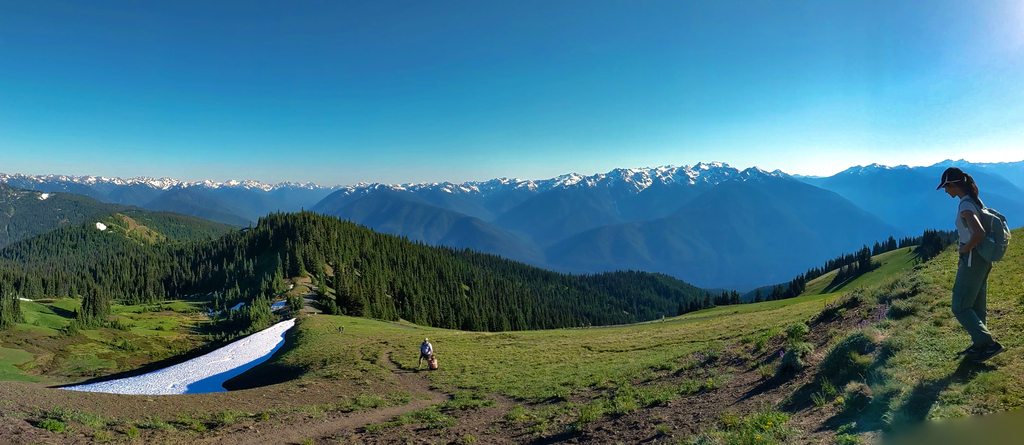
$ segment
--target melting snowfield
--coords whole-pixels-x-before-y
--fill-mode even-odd
[[[270,358],[285,342],[285,332],[295,325],[295,319],[290,319],[199,357],[185,362],[143,375],[91,384],[66,387],[61,389],[77,391],[145,395],[198,394],[226,391],[222,385],[226,381],[243,373]]]

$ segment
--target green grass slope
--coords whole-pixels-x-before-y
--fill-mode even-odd
[[[347,376],[357,381],[366,373],[384,376],[387,372],[366,358],[380,356],[386,349],[396,349],[391,358],[403,368],[415,368],[418,357],[417,345],[427,336],[434,344],[447,371],[430,375],[436,383],[464,390],[480,390],[528,400],[563,398],[592,388],[651,375],[656,370],[679,370],[688,357],[698,352],[713,354],[731,345],[735,347],[750,337],[811,318],[821,310],[825,299],[840,295],[836,293],[808,293],[793,299],[735,306],[723,306],[657,322],[595,329],[571,329],[494,333],[465,332],[336,316],[318,316],[301,321],[295,347],[280,357],[280,365],[303,370],[307,379]],[[911,269],[913,255],[904,249],[875,257],[883,266],[847,284],[844,289],[881,282],[888,276]],[[340,326],[345,326],[345,334],[339,334]]]
[[[67,331],[81,302],[77,299],[63,298],[20,302],[26,321],[0,333],[0,380],[46,381],[53,383],[69,382],[136,369],[147,364],[180,355],[201,346],[204,338],[194,329],[207,320],[196,302],[172,301],[149,305],[113,305],[110,320],[116,322],[107,327]]]
[[[882,266],[858,278],[830,287],[831,275],[810,284],[806,293],[794,299],[706,310],[658,322],[599,329],[573,329],[496,333],[463,332],[337,316],[317,316],[301,321],[294,346],[276,359],[275,364],[296,370],[308,384],[321,379],[346,379],[357,385],[387,382],[391,373],[375,359],[388,352],[400,369],[416,369],[419,341],[428,336],[438,352],[443,369],[427,377],[446,390],[499,394],[532,407],[529,416],[560,412],[545,420],[576,428],[582,419],[614,421],[614,417],[640,409],[658,410],[673,405],[669,400],[707,397],[744,373],[761,372],[764,379],[756,386],[779,387],[788,395],[769,404],[802,426],[807,437],[827,438],[870,435],[920,421],[1011,409],[1024,405],[1024,338],[1016,334],[1024,325],[1024,245],[1015,243],[1004,261],[997,264],[990,279],[989,327],[1009,351],[982,365],[962,360],[954,355],[970,342],[948,309],[956,262],[955,251],[949,250],[930,262],[922,263],[906,248],[875,257]],[[807,322],[816,345],[803,370],[792,377],[776,377],[779,362],[768,355],[773,344],[786,349],[786,327]],[[712,437],[729,436],[718,421],[702,423]],[[619,412],[617,402],[638,404]],[[723,403],[740,404],[744,397]],[[1013,234],[1024,239],[1024,229]],[[690,376],[679,384],[678,375]],[[728,356],[727,363],[713,361]],[[743,390],[756,394],[755,386]]]
[[[958,257],[952,248],[916,269],[904,279],[911,288],[910,296],[888,302],[890,318],[874,326],[884,339],[881,351],[872,364],[872,371],[864,380],[873,390],[877,405],[862,418],[865,426],[892,427],[924,419],[939,419],[1013,409],[1024,406],[1024,336],[1019,335],[1024,327],[1024,242],[1024,228],[1013,231],[1014,240],[1003,261],[995,264],[988,281],[988,326],[994,337],[1004,345],[1007,351],[981,365],[959,360],[954,354],[970,345],[969,337],[950,312],[951,294],[956,272]]]

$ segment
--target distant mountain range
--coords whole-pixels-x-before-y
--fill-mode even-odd
[[[171,211],[223,223],[244,226],[269,213],[277,211],[289,212],[312,206],[339,187],[325,187],[310,183],[289,183],[269,184],[256,181],[182,181],[177,179],[140,177],[127,179],[90,176],[0,174],[0,182],[14,187],[50,193],[64,192],[88,196],[105,203],[113,203],[153,210]]]
[[[466,183],[372,184],[327,187],[310,183],[267,184],[254,181],[187,182],[169,178],[106,178],[91,176],[37,176],[0,174],[0,183],[51,193],[64,192],[90,196],[100,201],[182,213],[234,225],[246,225],[271,212],[307,209],[429,244],[473,249],[556,270],[585,273],[627,269],[664,272],[699,286],[744,289],[783,281],[832,257],[888,237],[916,235],[929,228],[951,229],[953,204],[945,194],[933,190],[944,167],[958,165],[977,178],[984,204],[1002,211],[1016,228],[1024,219],[1024,163],[974,164],[963,161],[947,161],[927,167],[856,166],[829,177],[792,176],[778,170],[770,172],[755,168],[740,170],[720,162],[700,163],[693,166],[620,169],[588,176],[572,173],[544,180],[500,179]]]
[[[1021,172],[1024,162],[1012,164],[971,164],[964,161],[946,161],[929,167],[883,166],[877,164],[853,167],[829,177],[804,177],[798,178],[808,183],[837,193],[855,204],[908,233],[919,234],[924,230],[938,228],[949,229],[953,227],[954,214],[949,210],[954,204],[946,194],[935,190],[943,171],[950,166],[959,166],[974,177],[979,187],[979,197],[986,206],[997,209],[1007,217],[1013,227],[1024,225],[1024,190],[1012,181],[1024,182],[1024,174],[1014,176],[1013,171]]]

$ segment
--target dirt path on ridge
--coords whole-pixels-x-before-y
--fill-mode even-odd
[[[391,359],[391,350],[386,350],[378,362],[390,369],[398,382],[398,386],[394,390],[404,390],[412,396],[410,403],[400,406],[392,406],[378,409],[345,413],[328,413],[325,418],[305,418],[286,423],[269,422],[240,424],[236,429],[215,436],[194,441],[195,444],[240,445],[260,445],[270,443],[292,444],[311,439],[315,440],[329,437],[356,434],[357,430],[369,424],[383,423],[403,414],[422,409],[434,404],[440,403],[448,399],[447,395],[431,389],[431,383],[422,375],[413,371],[399,369]]]

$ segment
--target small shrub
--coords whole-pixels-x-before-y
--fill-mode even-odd
[[[136,425],[141,428],[148,429],[173,429],[174,427],[159,417],[155,417],[151,416],[144,420],[137,423]]]
[[[389,401],[374,394],[363,394],[350,401],[346,400],[338,403],[336,409],[346,412],[368,409],[372,409],[382,407],[389,406]]]
[[[656,427],[655,428],[659,435],[663,436],[667,436],[672,430],[672,426],[663,423],[656,425]]]
[[[597,400],[580,407],[580,411],[577,420],[580,423],[587,423],[595,421],[601,418],[605,413],[606,409],[605,402],[601,400]]]
[[[135,438],[139,435],[139,431],[136,427],[132,426],[125,430],[124,434],[131,438]]]
[[[837,430],[837,434],[833,437],[836,445],[858,445],[863,443],[860,437],[853,433],[855,428],[856,424],[847,424],[842,426]]]
[[[461,439],[461,443],[466,444],[476,443],[478,441],[477,440],[474,436],[470,435],[466,435]]]
[[[912,300],[896,300],[889,308],[888,313],[889,319],[898,320],[910,316],[915,315],[921,311],[921,305],[919,302]]]
[[[627,392],[625,393],[619,394],[612,400],[613,409],[613,413],[618,414],[627,414],[639,409],[639,404],[632,393]]]
[[[757,369],[762,380],[771,378],[774,374],[774,370],[770,367],[766,365],[760,365]]]
[[[52,419],[59,420],[65,423],[72,422],[77,422],[95,428],[102,428],[108,423],[99,415],[85,411],[78,411],[57,406],[49,410],[39,413],[41,417]]]
[[[722,413],[720,417],[719,422],[724,429],[731,429],[740,428],[741,420],[737,414],[726,411]]]
[[[52,419],[46,419],[39,423],[37,426],[42,429],[55,433],[60,433],[66,430],[66,425],[62,422],[58,420]]]
[[[825,396],[830,397],[834,397],[837,393],[837,389],[830,381],[826,379],[821,384],[822,392]]]
[[[76,320],[71,320],[68,325],[61,330],[62,334],[70,337],[77,335],[81,329],[80,323]]]
[[[127,352],[134,352],[140,349],[131,342],[126,339],[123,339],[120,344],[117,345],[117,348]]]
[[[790,344],[794,344],[805,341],[806,337],[809,332],[809,328],[804,322],[799,322],[792,325],[788,328],[786,332],[788,340]]]
[[[111,441],[113,439],[111,435],[106,431],[97,429],[93,431],[93,438],[97,441],[102,443]]]
[[[300,442],[301,445],[313,445],[314,443],[313,439],[305,439]]]
[[[752,337],[754,344],[754,350],[759,351],[763,349],[773,337],[779,334],[782,330],[781,328],[777,327],[762,332],[756,335],[756,337]]]
[[[789,419],[788,415],[769,409],[765,409],[741,419],[733,414],[723,414],[719,429],[704,432],[699,435],[690,437],[687,441],[680,441],[680,443],[707,445],[732,444],[778,444],[791,443],[796,437],[798,431],[785,425]]]
[[[906,299],[920,292],[920,283],[917,278],[911,275],[900,275],[887,280],[873,290],[873,294],[878,302],[884,304]]]
[[[847,410],[861,411],[872,401],[872,391],[869,386],[862,382],[851,382],[847,384],[841,397],[844,399],[844,408]]]
[[[117,319],[105,322],[108,328],[124,331],[130,331],[133,326],[131,323],[127,323]]]
[[[503,419],[507,423],[519,423],[537,418],[532,413],[520,404],[516,404],[506,414]]]
[[[816,407],[823,407],[827,403],[824,395],[820,392],[816,392],[811,395],[812,401]]]
[[[702,390],[703,386],[699,380],[692,378],[688,378],[681,383],[678,389],[678,392],[683,395],[688,395],[696,393]]]
[[[861,331],[849,335],[833,347],[819,366],[819,374],[829,376],[830,381],[843,384],[861,375],[868,370],[871,364],[871,357],[864,355],[873,351],[876,347],[875,343],[865,332]]]
[[[759,351],[763,349],[767,344],[769,340],[769,338],[764,337],[760,337],[756,339],[754,347],[755,351]]]
[[[813,346],[809,343],[803,342],[792,345],[785,353],[777,369],[776,375],[782,375],[787,373],[801,371],[806,365],[803,359],[813,351]]]
[[[719,384],[719,382],[713,377],[707,377],[704,383],[704,388],[709,390],[713,390],[718,388]]]

